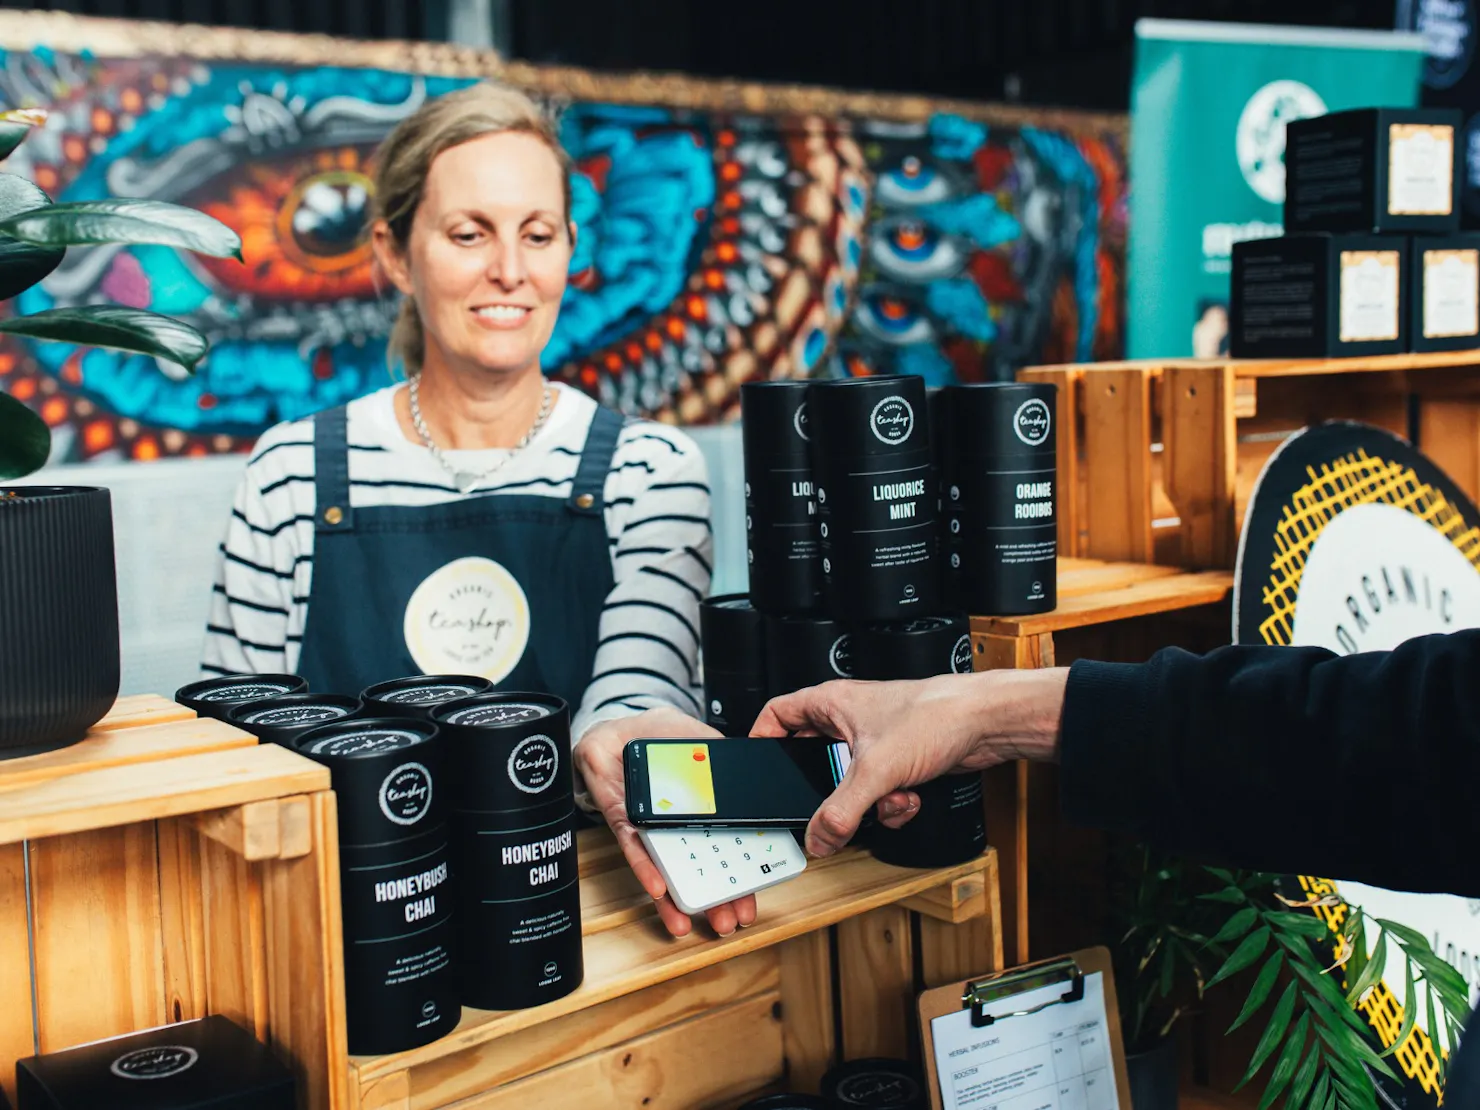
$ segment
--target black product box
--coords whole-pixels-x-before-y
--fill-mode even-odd
[[[1480,233],[1460,233],[1448,236],[1412,238],[1410,248],[1410,349],[1414,352],[1480,349]]]
[[[1406,258],[1410,239],[1364,235],[1305,235],[1240,242],[1234,245],[1230,305],[1230,355],[1235,358],[1313,358],[1402,353],[1407,350],[1408,328]]]
[[[225,1110],[295,1110],[294,1076],[262,1043],[224,1017],[214,1016],[96,1042],[16,1062],[18,1110]]]
[[[1340,112],[1288,123],[1286,133],[1284,230],[1291,235],[1307,232],[1416,232],[1441,234],[1458,230],[1462,114],[1452,109],[1373,109]]]

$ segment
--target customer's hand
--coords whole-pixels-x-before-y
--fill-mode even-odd
[[[678,908],[667,894],[664,878],[646,851],[627,815],[622,751],[628,741],[637,738],[718,738],[722,734],[676,709],[662,708],[598,724],[587,730],[575,748],[574,759],[593,800],[602,813],[639,882],[656,903],[660,919],[675,938],[692,932],[692,920]],[[715,932],[724,937],[755,921],[757,912],[754,894],[706,910],[706,917]]]
[[[825,735],[848,741],[853,757],[848,773],[812,819],[807,830],[807,851],[814,856],[827,856],[850,841],[868,809],[877,804],[881,823],[896,828],[913,818],[920,800],[906,789],[948,773],[978,771],[1017,758],[1051,759],[1054,755],[1067,670],[997,671],[904,682],[834,681],[771,700],[750,731],[756,736]]]

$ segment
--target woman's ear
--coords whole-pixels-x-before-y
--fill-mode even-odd
[[[568,221],[568,230],[570,245],[574,251],[577,241],[578,226],[574,220]]]
[[[412,284],[405,257],[398,245],[386,221],[380,220],[373,225],[371,233],[371,243],[376,262],[380,269],[402,294],[409,296],[413,293]]]

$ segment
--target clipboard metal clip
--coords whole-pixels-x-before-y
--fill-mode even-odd
[[[1007,1018],[1033,1015],[1053,1005],[1077,1003],[1085,998],[1084,975],[1074,958],[1065,958],[969,984],[962,997],[962,1006],[971,1008],[971,1022],[974,1027],[985,1027]],[[1026,993],[1056,983],[1068,983],[1068,988],[1062,995],[1029,1008],[995,1015],[986,1013],[984,1007],[1007,996]]]

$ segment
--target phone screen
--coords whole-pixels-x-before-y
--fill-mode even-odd
[[[847,743],[820,738],[772,739],[742,738],[706,740],[633,740],[624,752],[628,790],[628,811],[633,823],[646,826],[743,825],[803,828],[845,774],[852,758]]]

